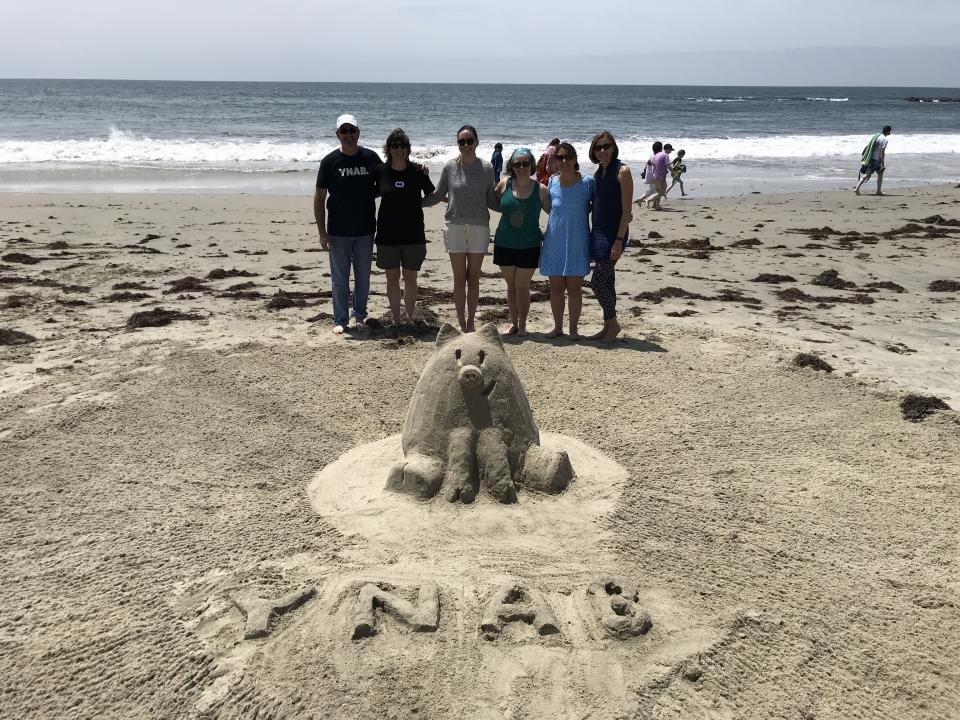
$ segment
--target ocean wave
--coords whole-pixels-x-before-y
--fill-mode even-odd
[[[806,97],[805,99],[806,101],[829,102],[848,102],[849,98],[816,97]]]
[[[0,140],[0,164],[34,163],[83,164],[160,167],[173,166],[192,166],[269,165],[271,169],[285,168],[294,163],[303,162],[317,162],[328,152],[333,149],[333,145],[304,142],[284,142],[258,139],[233,139],[229,140],[202,138],[158,139],[125,132],[112,127],[107,138],[90,138],[82,140]]]
[[[113,128],[106,137],[79,140],[0,140],[0,165],[99,165],[121,167],[220,169],[243,172],[271,172],[297,170],[304,164],[315,166],[323,156],[336,147],[328,141],[320,142],[233,138],[194,138],[160,139],[137,135]],[[786,135],[761,137],[705,138],[660,137],[678,149],[684,148],[691,159],[746,162],[785,159],[821,158],[859,155],[868,138],[865,133],[856,135]],[[960,154],[960,134],[899,134],[891,137],[889,149],[890,154]],[[644,162],[650,153],[653,137],[633,136],[619,139],[620,158],[628,162]],[[445,142],[413,147],[412,159],[436,165],[457,156],[457,148]],[[531,147],[539,155],[545,143],[542,139],[528,139],[516,145]],[[582,162],[587,160],[588,142],[574,143]],[[484,146],[480,155],[487,157],[492,148]]]

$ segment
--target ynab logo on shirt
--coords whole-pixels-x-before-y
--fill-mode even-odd
[[[364,176],[368,175],[367,168],[365,167],[349,167],[347,168],[339,168],[338,170],[341,178],[347,177]]]

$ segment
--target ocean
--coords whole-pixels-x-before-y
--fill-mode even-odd
[[[960,89],[925,88],[751,87],[209,82],[0,80],[0,191],[249,192],[311,194],[319,159],[337,145],[333,127],[336,116],[347,111],[359,117],[362,144],[380,151],[387,133],[402,126],[412,138],[414,158],[435,168],[456,154],[455,132],[465,122],[479,129],[481,156],[488,158],[497,140],[509,151],[523,144],[539,154],[554,135],[577,146],[584,170],[592,169],[585,153],[590,137],[601,128],[614,133],[623,160],[638,166],[648,158],[652,141],[659,139],[686,150],[686,189],[698,197],[729,196],[748,193],[850,188],[856,178],[860,152],[870,135],[887,123],[893,126],[887,157],[886,186],[960,181],[960,101]],[[927,102],[907,101],[908,96],[932,98]]]

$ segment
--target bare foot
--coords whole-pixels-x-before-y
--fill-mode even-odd
[[[519,337],[526,337],[528,334],[524,326],[520,328],[518,328],[517,335]]]
[[[856,188],[854,189],[855,195],[859,196],[861,194],[859,188]]]
[[[576,329],[571,329],[569,335],[571,341],[579,341],[584,339],[584,336],[579,333]]]
[[[545,335],[546,338],[550,339],[558,337],[563,335],[563,330],[559,328],[555,328]]]
[[[874,193],[878,196],[882,196],[885,194],[882,192],[878,191]]]
[[[344,326],[342,325],[334,325],[332,329],[332,333],[335,334],[343,334],[345,330]]]
[[[607,328],[607,323],[604,323],[603,328],[599,331],[587,337],[587,339],[592,340],[600,340],[605,335]]]
[[[613,320],[608,324],[607,329],[600,341],[606,343],[614,342],[622,329],[617,321]]]
[[[519,330],[517,326],[518,325],[511,325],[511,326],[506,333],[506,335],[514,335],[518,334]]]

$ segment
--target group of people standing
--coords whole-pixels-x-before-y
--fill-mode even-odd
[[[685,150],[681,149],[677,152],[677,157],[671,160],[670,155],[673,151],[673,146],[669,143],[664,144],[660,141],[655,141],[652,147],[653,153],[647,162],[641,175],[648,188],[644,195],[635,202],[641,207],[651,207],[656,210],[660,209],[662,200],[675,185],[679,184],[682,196],[686,196],[682,178],[687,169],[684,162]],[[672,179],[671,185],[667,187],[667,180],[668,174]]]
[[[509,155],[501,178],[492,164],[476,156],[479,138],[476,128],[465,124],[456,133],[458,156],[445,164],[435,187],[426,168],[410,161],[411,141],[402,128],[391,131],[384,145],[384,163],[375,152],[359,145],[359,126],[354,115],[339,116],[335,131],[341,147],[322,158],[313,203],[322,249],[330,251],[334,333],[361,326],[366,317],[373,244],[377,245],[377,266],[385,271],[391,313],[396,326],[412,321],[417,294],[417,276],[427,252],[422,208],[446,200],[444,241],[454,276],[453,300],[461,330],[474,331],[482,262],[490,241],[489,224],[491,210],[501,213],[494,237],[494,264],[499,265],[507,290],[507,306],[511,324],[507,334],[525,336],[530,304],[530,283],[535,270],[548,277],[554,326],[546,337],[563,336],[565,309],[570,339],[578,340],[584,278],[593,270],[590,285],[603,311],[603,325],[590,339],[611,343],[622,331],[616,315],[615,266],[627,245],[634,183],[630,168],[618,159],[619,149],[611,132],[599,131],[590,142],[589,159],[599,167],[593,175],[582,175],[574,146],[557,140],[551,155],[552,172],[542,175],[531,150],[520,146]],[[354,276],[353,308],[349,307],[349,279],[351,268]],[[540,213],[548,213],[546,232],[540,230]],[[375,196],[381,196],[379,215],[375,209]]]

